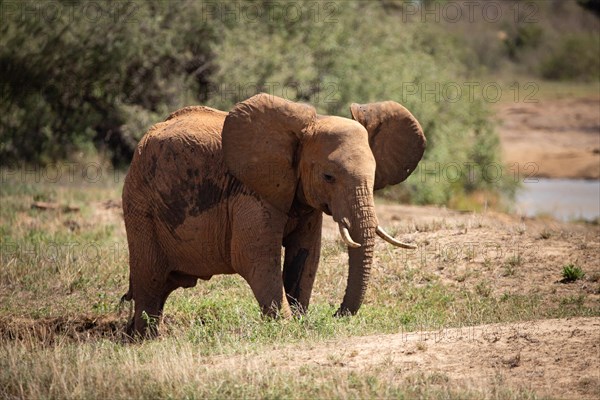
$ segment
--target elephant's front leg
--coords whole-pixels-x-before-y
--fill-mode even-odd
[[[295,230],[285,237],[283,243],[285,250],[285,258],[283,272],[284,285],[288,300],[294,310],[303,313],[307,311],[319,262],[321,243],[322,217],[322,212],[315,210],[309,214],[302,217]]]
[[[247,203],[236,212],[232,226],[231,243],[231,258],[233,267],[249,284],[259,304],[264,315],[273,317],[280,316],[287,318],[291,317],[291,310],[284,291],[281,268],[281,240],[287,216],[283,215],[274,209],[266,209],[262,203]]]
[[[249,284],[261,308],[263,315],[271,317],[279,317],[290,318],[292,314],[290,306],[286,297],[281,278],[281,266],[280,257],[281,253],[279,252],[277,261],[273,260],[258,261],[252,273],[243,275]]]

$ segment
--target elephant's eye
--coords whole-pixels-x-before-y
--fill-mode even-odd
[[[330,183],[334,183],[335,181],[335,177],[331,175],[327,174],[323,174],[323,177],[326,182]]]

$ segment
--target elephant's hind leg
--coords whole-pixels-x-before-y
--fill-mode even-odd
[[[158,324],[166,298],[173,289],[169,288],[168,275],[168,262],[159,245],[155,236],[153,222],[146,218],[140,218],[127,225],[127,234],[129,247],[130,267],[130,289],[128,293],[134,302],[134,316],[128,327],[128,336],[156,336],[158,332]]]

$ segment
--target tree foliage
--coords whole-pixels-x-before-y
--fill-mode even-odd
[[[78,152],[100,151],[110,157],[115,164],[128,164],[136,142],[151,124],[158,122],[175,109],[192,104],[204,104],[226,110],[236,103],[260,91],[315,105],[319,112],[349,117],[349,104],[395,99],[411,110],[422,124],[429,142],[423,165],[442,171],[448,164],[478,163],[482,165],[500,162],[498,140],[479,89],[473,96],[463,85],[482,66],[493,65],[498,56],[511,60],[526,60],[522,52],[543,47],[547,31],[537,26],[522,26],[511,29],[508,44],[494,44],[487,35],[462,34],[458,26],[449,34],[445,24],[423,22],[418,18],[404,18],[408,2],[341,2],[302,0],[289,3],[268,1],[210,2],[192,0],[111,2],[70,1],[46,2],[29,1],[2,3],[2,23],[0,27],[0,155],[3,163],[44,163],[71,157]],[[510,185],[478,175],[463,174],[457,179],[430,179],[418,170],[404,186],[404,193],[417,202],[447,203],[453,194],[491,188],[510,193]],[[545,75],[553,78],[552,67],[559,64],[564,47],[557,47],[558,60],[551,59],[543,66]],[[494,53],[478,53],[476,49],[496,49]],[[570,75],[583,73],[574,68]],[[477,45],[477,37],[487,38]],[[587,65],[594,65],[594,54]],[[430,6],[445,2],[428,2]]]
[[[193,2],[66,2],[62,3],[30,1],[5,5],[3,18],[8,21],[0,26],[0,89],[2,96],[0,103],[2,144],[0,155],[4,161],[46,162],[70,156],[74,151],[94,146],[111,149],[113,162],[127,161],[139,131],[185,101],[182,96],[194,97],[191,92],[206,79],[204,74],[196,72],[210,57],[210,40],[212,33],[209,26],[196,22],[199,18],[194,12]]]

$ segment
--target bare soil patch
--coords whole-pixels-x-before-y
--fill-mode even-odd
[[[32,341],[46,345],[50,345],[54,344],[58,341],[83,341],[96,340],[102,338],[120,340],[124,339],[125,326],[124,319],[116,316],[105,316],[101,317],[95,316],[75,315],[77,316],[65,316],[36,319],[3,317],[0,318],[0,338],[7,340],[17,340]]]
[[[600,318],[575,318],[531,321],[440,330],[436,332],[418,332],[347,339],[310,350],[300,350],[301,354],[289,351],[290,368],[295,365],[294,360],[339,368],[369,370],[379,365],[385,368],[398,380],[412,375],[439,373],[438,378],[451,381],[462,387],[483,390],[493,384],[531,390],[538,394],[561,398],[600,398]],[[597,225],[569,223],[543,218],[526,218],[494,212],[480,213],[463,213],[443,208],[377,204],[378,219],[396,233],[396,238],[418,244],[418,251],[392,250],[406,252],[407,265],[418,266],[426,274],[437,274],[448,283],[474,288],[486,281],[484,288],[492,294],[556,295],[565,299],[579,300],[594,308],[600,301],[600,229]],[[562,283],[561,268],[568,262],[577,263],[586,273],[586,279],[568,284]],[[333,239],[337,233],[334,222],[329,218],[325,219],[324,235]]]
[[[535,173],[536,177],[600,179],[600,98],[596,97],[587,98],[543,99],[536,103],[508,103],[498,105],[496,109],[504,161],[509,165],[518,164],[521,169],[525,168],[527,163],[534,163],[538,170],[528,169],[525,173]]]
[[[384,369],[391,381],[400,381],[422,376],[460,388],[486,391],[486,387],[499,385],[513,389],[523,389],[530,390],[537,394],[561,398],[597,399],[600,394],[600,318],[575,318],[536,321],[505,325],[496,324],[430,331],[348,338],[309,348],[292,346],[257,355],[250,355],[234,357],[216,357],[211,360],[215,368],[229,368],[260,369],[276,360],[276,367],[295,369],[320,367],[369,373],[369,371]]]

